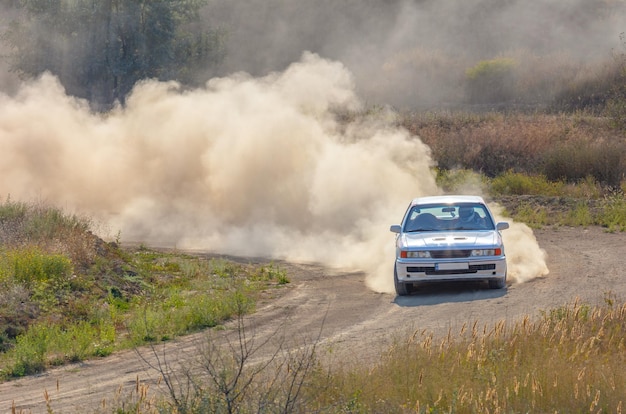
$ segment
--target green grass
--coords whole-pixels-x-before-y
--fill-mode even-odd
[[[114,243],[104,243],[89,231],[89,222],[51,207],[7,201],[0,208],[0,291],[0,379],[30,375],[55,365],[108,355],[117,350],[156,341],[163,341],[220,324],[237,315],[254,311],[256,298],[260,292],[276,288],[289,282],[286,272],[273,263],[265,265],[243,265],[220,259],[206,259],[177,252],[152,251],[144,247],[134,250],[122,250]]]
[[[506,214],[518,221],[523,222],[534,228],[540,228],[546,226],[601,226],[611,232],[626,231],[626,181],[621,182],[621,188],[604,187],[590,175],[572,184],[564,180],[553,181],[540,174],[531,175],[517,172],[509,171],[492,178],[469,170],[447,170],[437,169],[437,184],[448,193],[479,193],[504,205]]]
[[[534,228],[540,228],[546,226],[589,226],[594,225],[603,227],[609,232],[619,232],[626,231],[626,199],[623,194],[619,194],[595,200],[556,197],[548,198],[529,198],[521,200],[508,199],[506,212],[514,219],[525,223]]]

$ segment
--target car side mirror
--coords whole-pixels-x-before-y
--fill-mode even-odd
[[[509,228],[509,223],[507,222],[498,222],[496,225],[496,229],[499,231],[505,230]]]
[[[399,225],[392,225],[391,224],[390,229],[391,232],[399,234],[401,231],[401,226]]]

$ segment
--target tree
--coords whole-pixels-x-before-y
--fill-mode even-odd
[[[21,18],[13,22],[4,37],[12,49],[11,68],[24,77],[33,77],[48,71],[58,76],[68,93],[88,100],[97,108],[108,108],[116,101],[123,103],[125,98],[137,81],[148,78],[163,80],[177,80],[186,84],[195,82],[194,75],[200,70],[206,71],[223,57],[223,33],[204,28],[199,20],[199,11],[204,4],[204,0],[24,0],[21,4]]]

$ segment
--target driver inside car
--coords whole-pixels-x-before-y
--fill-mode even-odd
[[[463,226],[484,227],[486,223],[484,219],[482,218],[475,212],[473,207],[461,206],[458,211],[459,215],[459,225]]]

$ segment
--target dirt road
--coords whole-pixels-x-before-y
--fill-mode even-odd
[[[538,241],[548,255],[549,275],[523,284],[514,284],[502,290],[490,290],[479,284],[453,285],[439,285],[421,289],[412,296],[397,298],[393,295],[374,293],[365,287],[363,273],[330,271],[320,266],[288,263],[281,264],[287,271],[292,282],[279,297],[266,300],[248,321],[251,333],[260,339],[276,334],[278,327],[285,336],[306,341],[319,337],[319,343],[332,347],[335,359],[349,362],[351,358],[376,357],[395,335],[408,329],[433,331],[437,333],[458,332],[463,324],[477,322],[484,326],[503,319],[512,323],[525,315],[538,316],[539,312],[573,302],[577,298],[589,304],[603,303],[608,294],[619,302],[626,301],[626,233],[607,234],[602,228],[555,228],[534,231]],[[111,405],[117,398],[126,396],[134,390],[138,380],[149,387],[149,392],[159,392],[158,376],[135,351],[127,351],[105,358],[53,369],[41,375],[0,384],[0,412],[46,413],[45,392],[55,413],[94,412]],[[159,353],[172,361],[194,354],[205,335],[194,335],[160,346]],[[149,359],[155,356],[144,348],[140,355]]]

